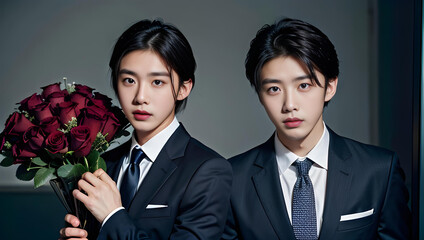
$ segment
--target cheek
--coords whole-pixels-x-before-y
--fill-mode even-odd
[[[128,94],[121,92],[118,91],[118,100],[121,106],[124,111],[126,110],[129,104],[131,104],[131,102],[129,94]]]
[[[278,111],[282,108],[281,107],[279,103],[280,102],[278,98],[274,97],[273,98],[267,97],[266,97],[262,99],[262,104],[268,112],[273,112]]]

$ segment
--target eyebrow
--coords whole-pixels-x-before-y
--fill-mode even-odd
[[[281,80],[277,79],[273,79],[268,78],[261,80],[261,85],[264,85],[274,83],[281,83]],[[312,80],[312,77],[309,75],[301,75],[303,76],[299,76],[293,79],[293,81],[298,81],[306,79],[308,79]]]
[[[119,75],[123,74],[127,74],[133,76],[138,76],[136,75],[138,74],[133,71],[126,69],[120,69],[118,73]],[[161,76],[170,77],[170,76],[169,72],[152,72],[147,75],[149,76]]]

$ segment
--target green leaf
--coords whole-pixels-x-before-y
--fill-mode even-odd
[[[12,165],[14,161],[13,157],[6,157],[0,162],[0,166],[7,167],[11,166]]]
[[[32,159],[32,163],[33,163],[39,166],[45,166],[48,164],[44,162],[41,158],[37,157]]]
[[[12,151],[5,151],[1,154],[7,157],[13,157],[13,155]]]
[[[32,180],[36,174],[37,170],[33,169],[29,170],[28,172],[27,168],[29,167],[23,164],[18,167],[16,172],[16,176],[19,180],[28,181]]]
[[[53,168],[40,168],[35,175],[34,180],[34,188],[37,188],[43,185],[47,182],[54,177],[55,177],[54,172],[55,174],[55,169]]]
[[[97,151],[92,151],[86,156],[88,157],[86,157],[89,163],[90,166],[92,164],[90,163],[97,161],[97,160],[100,156],[99,152]]]
[[[91,164],[90,162],[90,171],[92,172],[96,171],[96,170],[101,168],[101,170],[102,168],[105,172],[107,167],[106,166],[105,160],[101,157],[99,157],[94,164]]]
[[[79,163],[74,165],[70,164],[67,164],[60,167],[57,171],[58,176],[66,179],[73,178],[80,178],[82,174],[88,171],[88,169],[81,164]]]
[[[100,153],[97,151],[92,151],[87,157],[88,164],[90,169],[90,173],[91,172],[97,171],[96,170],[101,168],[105,170],[106,172],[106,164],[103,158],[100,157]]]

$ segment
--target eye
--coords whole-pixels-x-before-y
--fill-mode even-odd
[[[280,88],[275,86],[271,86],[273,87],[268,88],[267,92],[270,93],[275,93],[281,90],[280,89]]]
[[[159,86],[163,85],[163,81],[159,80],[154,80],[153,83],[153,85]]]
[[[133,84],[135,83],[135,80],[131,78],[124,78],[123,81],[124,83]]]
[[[307,83],[301,83],[299,86],[300,89],[303,90],[307,90],[311,85]]]

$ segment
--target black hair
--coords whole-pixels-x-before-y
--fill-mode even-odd
[[[318,86],[322,87],[315,73],[315,69],[324,75],[325,79],[325,84],[324,88],[326,89],[330,80],[337,78],[339,74],[339,63],[336,51],[334,46],[327,36],[317,28],[310,24],[296,19],[285,18],[271,25],[264,25],[257,33],[255,38],[251,41],[250,46],[245,63],[246,75],[251,84],[255,89],[258,94],[261,87],[260,78],[260,74],[264,64],[273,59],[280,56],[290,56],[295,58],[302,62],[307,68],[314,81]]]
[[[111,82],[116,95],[117,92],[118,75],[121,61],[124,56],[129,53],[136,50],[150,50],[159,55],[168,67],[170,72],[175,71],[179,78],[179,87],[186,81],[191,79],[194,87],[195,79],[194,73],[196,68],[196,64],[190,44],[182,33],[174,26],[159,20],[142,20],[134,24],[124,32],[116,42],[109,64],[111,71]],[[177,113],[185,107],[187,98],[183,100],[176,100],[175,112]],[[175,100],[176,98],[175,91],[173,91]],[[171,81],[173,81],[172,74]]]

